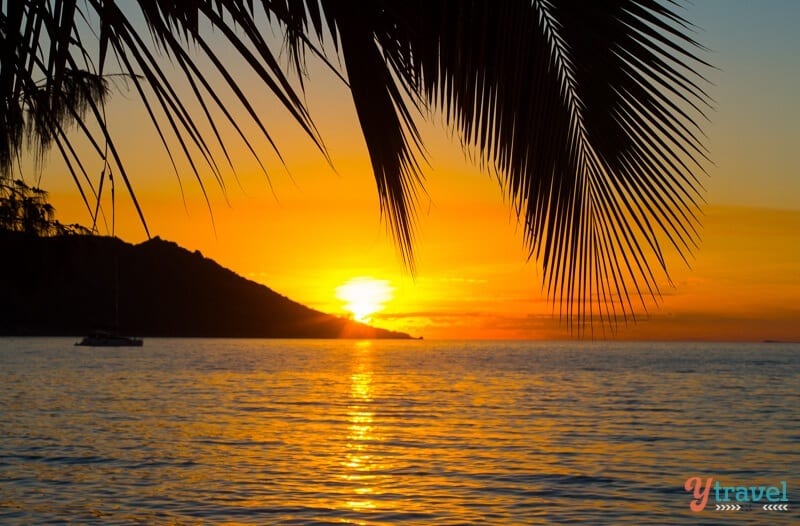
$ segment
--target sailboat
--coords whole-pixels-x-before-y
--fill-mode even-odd
[[[119,326],[119,290],[118,267],[118,262],[116,252],[114,259],[115,272],[114,293],[114,331],[97,330],[92,332],[80,341],[75,343],[76,346],[109,347],[141,347],[144,341],[140,338],[126,336],[119,334],[116,330]]]
[[[76,346],[112,347],[121,347],[125,346],[136,347],[141,347],[143,344],[143,340],[139,338],[124,336],[112,332],[102,331],[94,331],[80,341],[75,343]]]
[[[92,332],[80,341],[74,344],[78,346],[108,347],[141,347],[144,341],[140,338],[125,336],[117,333],[115,329],[119,327],[119,294],[118,257],[115,249],[114,260],[114,324],[115,331],[110,331],[97,330]]]
[[[119,326],[119,266],[117,249],[115,247],[114,254],[114,331],[94,331],[80,341],[75,343],[76,346],[109,347],[139,347],[143,346],[143,340],[139,338],[120,335],[115,331]],[[108,177],[111,182],[112,222],[112,237],[114,230],[115,213],[114,206],[114,189],[113,180],[109,170]],[[105,169],[101,175],[100,188],[98,192],[98,210],[99,208],[100,195],[102,192],[102,178],[105,173]],[[95,222],[97,215],[97,209],[95,212]]]

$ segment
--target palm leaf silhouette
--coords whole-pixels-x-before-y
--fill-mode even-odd
[[[677,3],[648,0],[508,0],[504,1],[338,0],[200,0],[177,2],[139,0],[125,4],[109,0],[28,0],[3,3],[0,92],[3,102],[0,172],[8,178],[23,145],[23,129],[42,151],[55,143],[90,209],[84,186],[98,196],[64,129],[74,123],[123,179],[145,225],[129,179],[107,128],[103,111],[107,63],[113,58],[120,72],[130,79],[173,163],[180,152],[202,188],[200,162],[225,186],[213,147],[218,145],[229,168],[234,166],[214,115],[217,109],[262,166],[258,153],[230,112],[231,103],[239,104],[273,147],[271,134],[202,28],[211,28],[238,53],[323,153],[325,147],[302,100],[264,37],[272,23],[282,29],[302,90],[306,56],[311,53],[325,62],[348,82],[374,171],[381,207],[406,263],[412,270],[416,203],[424,179],[418,160],[425,155],[414,120],[441,113],[468,153],[497,176],[524,229],[525,246],[543,268],[544,288],[570,327],[581,332],[598,320],[611,327],[633,316],[639,301],[659,298],[659,282],[667,273],[665,248],[686,258],[696,245],[701,185],[696,176],[706,158],[700,126],[710,102],[699,70],[710,66],[696,55],[704,50],[691,36],[693,28],[679,13]],[[174,90],[159,56],[166,54],[187,82],[192,96]],[[224,81],[222,88],[209,85],[199,63],[210,63]],[[146,20],[148,36],[132,21],[134,9]],[[337,54],[345,70],[339,72],[328,54]],[[202,132],[200,122],[209,126],[211,137]]]

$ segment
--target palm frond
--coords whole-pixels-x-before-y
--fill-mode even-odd
[[[280,153],[267,128],[230,71],[199,29],[201,19],[219,32],[254,71],[324,154],[324,146],[299,95],[293,88],[263,37],[255,28],[254,3],[194,1],[176,3],[142,0],[133,3],[108,0],[26,0],[4,3],[0,12],[0,100],[3,106],[0,116],[0,176],[9,178],[26,138],[38,157],[48,151],[57,136],[57,149],[70,167],[73,149],[70,136],[60,131],[75,123],[103,161],[114,164],[136,203],[133,187],[122,164],[114,152],[103,106],[108,93],[106,80],[109,56],[114,58],[119,72],[131,80],[174,167],[176,158],[172,138],[202,188],[200,160],[224,190],[225,182],[216,155],[201,129],[201,120],[209,126],[225,159],[233,165],[218,125],[206,103],[213,102],[267,174],[263,160],[230,111],[230,95],[241,104],[280,158]],[[159,55],[171,57],[189,86],[195,106],[174,88]],[[222,87],[213,88],[198,64],[204,58],[210,60],[223,80]],[[132,22],[137,9],[148,25],[149,39]],[[192,56],[187,50],[194,44],[204,56]],[[87,32],[95,35],[94,40],[85,38]],[[99,30],[91,24],[99,20]]]
[[[545,290],[570,327],[581,333],[596,320],[610,327],[635,315],[634,298],[646,309],[645,298],[660,299],[660,276],[668,280],[664,242],[685,259],[697,243],[697,213],[702,187],[695,175],[706,157],[699,125],[710,102],[697,69],[710,67],[694,54],[703,50],[688,34],[689,24],[669,8],[650,0],[584,1],[513,1],[496,3],[457,0],[436,2],[383,2],[374,35],[395,75],[407,90],[438,110],[485,167],[497,171],[508,198],[525,227],[525,241],[531,256],[543,264]],[[410,178],[399,170],[392,175],[399,182]],[[386,119],[384,126],[398,128],[396,120]],[[391,219],[402,220],[403,214],[394,214]]]

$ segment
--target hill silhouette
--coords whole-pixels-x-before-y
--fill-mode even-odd
[[[352,320],[322,313],[291,300],[262,285],[246,279],[195,252],[190,252],[174,243],[155,238],[138,245],[132,245],[115,238],[77,235],[46,237],[37,237],[6,233],[0,233],[0,291],[0,335],[82,335],[92,330],[114,328],[114,283],[118,278],[119,332],[143,336],[204,337],[315,338],[411,338],[406,334],[375,328]]]

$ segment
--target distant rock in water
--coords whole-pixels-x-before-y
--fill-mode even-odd
[[[4,233],[0,235],[0,292],[0,335],[83,335],[94,329],[111,328],[114,323],[114,283],[118,275],[119,331],[125,334],[147,336],[204,337],[310,338],[411,338],[406,334],[375,328],[351,320],[322,313],[295,302],[264,286],[241,277],[197,252],[193,253],[173,243],[156,238],[134,246],[115,238],[77,235],[38,238]]]

